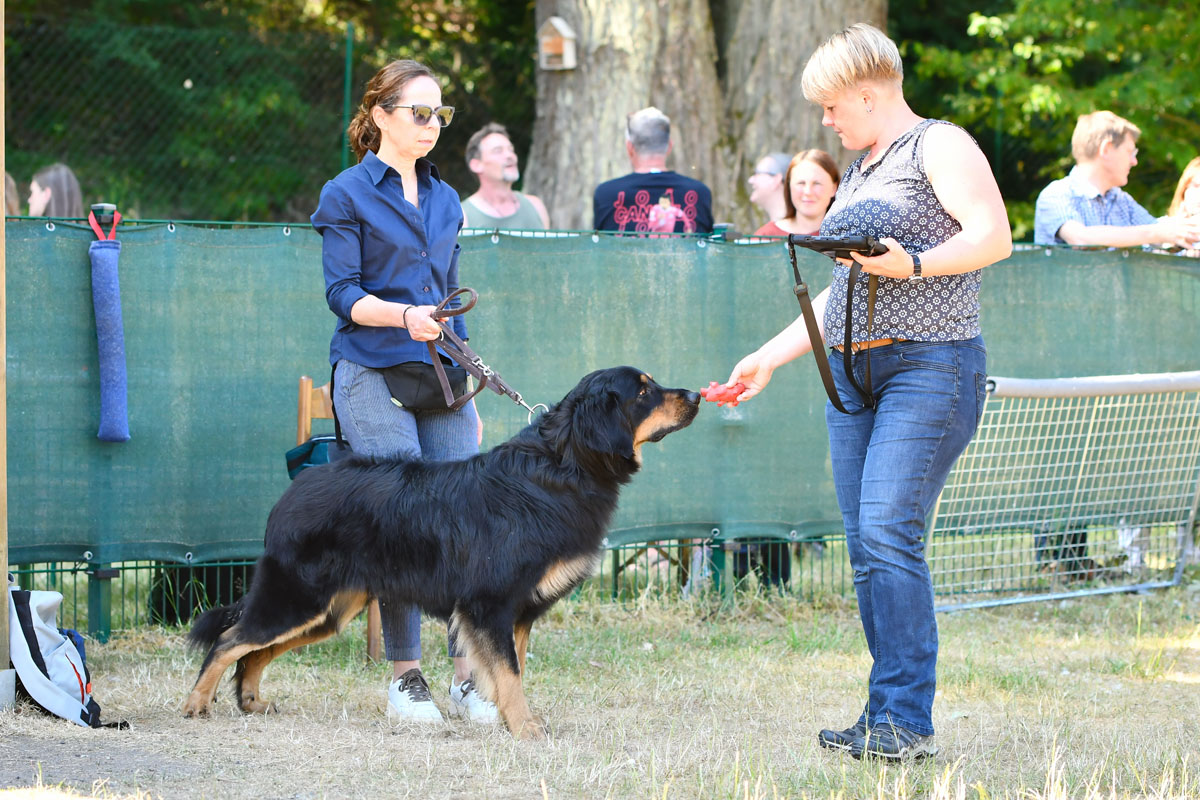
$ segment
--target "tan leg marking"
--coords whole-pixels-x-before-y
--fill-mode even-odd
[[[532,623],[517,623],[514,627],[514,643],[519,665],[519,672],[523,679],[526,674],[526,659],[527,647],[530,635]]]
[[[221,677],[229,666],[247,656],[246,673],[243,677],[243,690],[249,677],[253,697],[257,696],[262,670],[277,655],[302,644],[323,639],[342,629],[365,605],[368,595],[361,591],[338,593],[331,599],[326,611],[307,622],[277,636],[267,643],[236,643],[241,628],[236,624],[223,633],[213,649],[213,659],[200,675],[184,705],[184,716],[206,716],[212,703]],[[261,711],[256,700],[251,702],[251,707],[247,709],[244,690],[238,701],[244,710]],[[289,643],[287,647],[276,651],[273,647],[281,643]]]
[[[290,640],[257,650],[244,657],[245,670],[242,676],[239,706],[244,713],[273,713],[278,710],[273,702],[262,700],[259,696],[261,677],[266,666],[277,657],[297,647],[321,641],[331,636],[333,632],[326,628],[320,628],[310,633],[300,635]]]
[[[576,585],[592,575],[598,565],[600,557],[598,553],[579,556],[573,559],[556,562],[550,565],[536,586],[534,592],[534,600],[538,602],[553,601],[561,598]]]
[[[464,649],[473,667],[476,683],[482,695],[495,703],[501,717],[514,737],[520,739],[546,739],[546,729],[544,723],[533,715],[529,707],[524,693],[520,675],[513,672],[505,657],[496,652],[484,636],[456,612],[452,617],[452,623],[455,627],[457,640]],[[517,633],[514,627],[514,646]]]
[[[184,705],[184,717],[203,716],[207,715],[221,677],[227,668],[243,656],[260,648],[260,645],[245,644],[228,647],[218,653],[200,675]],[[237,629],[237,625],[222,634],[222,638]],[[219,641],[215,648],[222,648]]]
[[[323,623],[285,641],[278,641],[274,644],[256,651],[244,657],[239,696],[239,705],[242,711],[248,713],[272,713],[277,710],[274,704],[259,697],[261,679],[264,669],[271,661],[292,649],[323,640],[343,630],[347,623],[358,615],[370,599],[366,592],[341,592],[332,598]]]

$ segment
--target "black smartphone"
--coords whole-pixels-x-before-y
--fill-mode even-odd
[[[856,252],[869,256],[877,256],[888,252],[888,248],[870,235],[841,237],[829,236],[812,236],[789,234],[788,243],[818,252],[833,258],[851,258],[850,252]]]

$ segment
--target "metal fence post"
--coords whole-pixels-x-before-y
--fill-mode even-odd
[[[120,570],[112,568],[106,568],[98,564],[89,564],[88,574],[88,634],[101,643],[107,642],[111,635],[112,578],[118,577]]]
[[[343,171],[349,167],[349,152],[348,127],[350,122],[353,63],[353,35],[354,27],[352,22],[347,23],[345,53],[343,100],[342,140],[343,144],[341,154],[341,167]]]

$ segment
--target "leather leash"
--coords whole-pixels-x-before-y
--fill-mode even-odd
[[[794,244],[790,239],[787,244],[795,281],[793,290],[800,305],[816,363],[829,399],[837,411],[850,415],[861,413],[876,406],[871,390],[870,351],[866,350],[866,361],[863,385],[859,384],[852,373],[852,305],[854,285],[861,271],[861,265],[857,262],[851,267],[847,288],[845,335],[843,355],[845,371],[854,387],[863,398],[864,407],[856,411],[848,411],[843,404],[835,386],[824,344],[809,294],[808,286],[803,281],[799,273]],[[872,328],[878,282],[878,276],[871,274],[868,281],[868,338]]]
[[[476,305],[479,294],[471,288],[462,287],[443,299],[429,315],[442,330],[442,338],[427,343],[431,359],[449,409],[457,411],[485,388],[489,388],[496,393],[510,398],[528,411],[530,423],[538,407],[548,411],[547,405],[539,403],[531,406],[525,402],[521,394],[510,387],[497,372],[488,366],[443,320],[464,314]],[[475,389],[459,398],[455,398],[438,353],[438,348],[476,379],[477,385]],[[462,294],[469,294],[469,299],[460,306],[452,308],[447,305]]]

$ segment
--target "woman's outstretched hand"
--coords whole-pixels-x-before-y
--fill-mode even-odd
[[[739,383],[744,384],[745,390],[737,397],[738,403],[747,400],[756,395],[765,388],[771,379],[774,368],[766,364],[760,353],[756,352],[741,359],[735,367],[725,385],[731,388]]]

